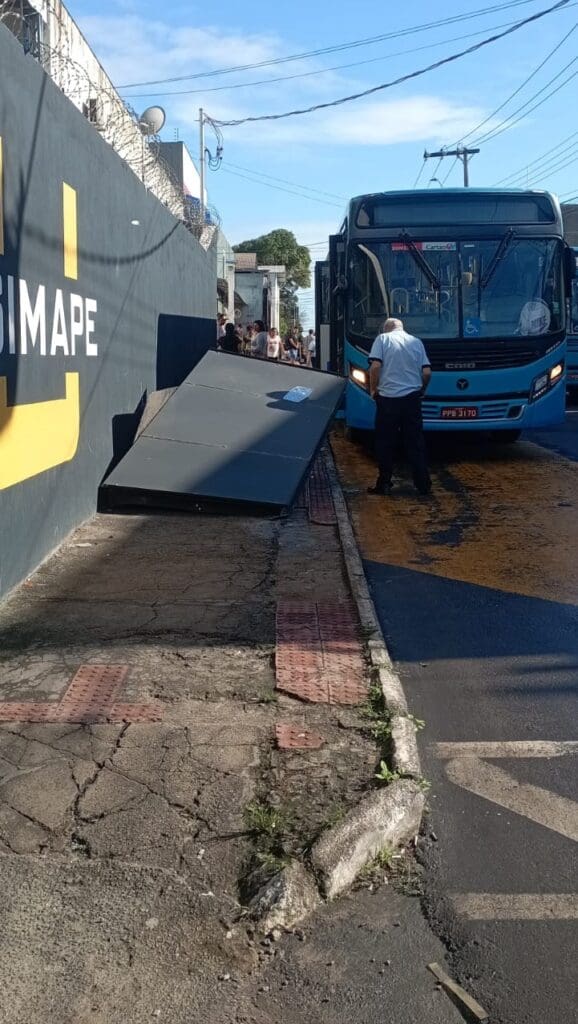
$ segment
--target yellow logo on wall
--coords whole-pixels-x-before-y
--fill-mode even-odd
[[[7,377],[0,377],[0,490],[5,489],[73,459],[77,451],[80,427],[79,374],[66,372],[65,377],[65,394],[63,399],[8,406]],[[75,190],[63,182],[62,214],[63,218],[63,261],[64,277],[77,280],[77,210]],[[0,136],[0,256],[4,255],[4,203],[2,141]],[[14,330],[9,314],[8,342],[11,352],[15,353],[15,343],[9,332]],[[53,345],[63,349],[61,334],[53,333]]]

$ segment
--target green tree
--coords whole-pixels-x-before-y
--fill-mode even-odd
[[[310,265],[310,252],[305,246],[299,245],[293,232],[281,228],[276,229],[265,235],[244,241],[233,247],[235,252],[256,252],[259,265],[285,265],[287,274],[287,285],[293,289],[310,287],[311,282]]]
[[[281,289],[281,312],[280,323],[281,333],[285,334],[292,327],[298,325],[300,320],[297,293],[298,289],[311,287],[310,252],[305,246],[299,245],[293,232],[280,228],[258,237],[244,241],[233,247],[235,252],[256,252],[258,265],[283,265],[286,269],[286,280]]]

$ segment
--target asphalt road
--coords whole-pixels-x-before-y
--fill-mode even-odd
[[[425,775],[431,781],[430,808],[421,854],[427,870],[423,910],[436,934],[447,946],[451,970],[490,1013],[493,1024],[564,1024],[578,1019],[578,909],[577,884],[578,797],[576,705],[578,665],[578,411],[570,410],[562,430],[541,433],[510,447],[473,439],[437,439],[430,445],[435,497],[429,502],[418,501],[403,478],[389,500],[366,496],[365,487],[375,476],[373,461],[363,449],[338,438],[334,446],[377,608],[413,713],[427,723],[419,739]]]

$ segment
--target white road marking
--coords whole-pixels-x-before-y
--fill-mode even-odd
[[[439,758],[443,760],[452,759],[459,757],[470,757],[494,759],[503,758],[549,758],[560,757],[578,754],[578,741],[504,741],[502,742],[444,742],[433,744],[430,749]]]
[[[473,757],[450,760],[446,765],[446,774],[451,781],[462,788],[573,840],[578,842],[578,803],[537,786],[522,783],[498,767]]]
[[[452,896],[452,902],[457,912],[462,916],[472,920],[578,920],[578,894],[504,894],[482,893],[465,893]]]

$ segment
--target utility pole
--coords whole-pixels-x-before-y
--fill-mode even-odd
[[[200,215],[201,221],[200,230],[203,231],[205,224],[205,134],[205,118],[203,108],[199,109],[199,127],[200,147],[199,154],[200,176]]]
[[[430,158],[443,158],[447,156],[453,156],[461,160],[463,165],[464,181],[464,187],[469,187],[469,173],[468,158],[480,152],[480,148],[471,148],[460,146],[453,150],[446,149],[435,152],[424,151],[424,161]]]

